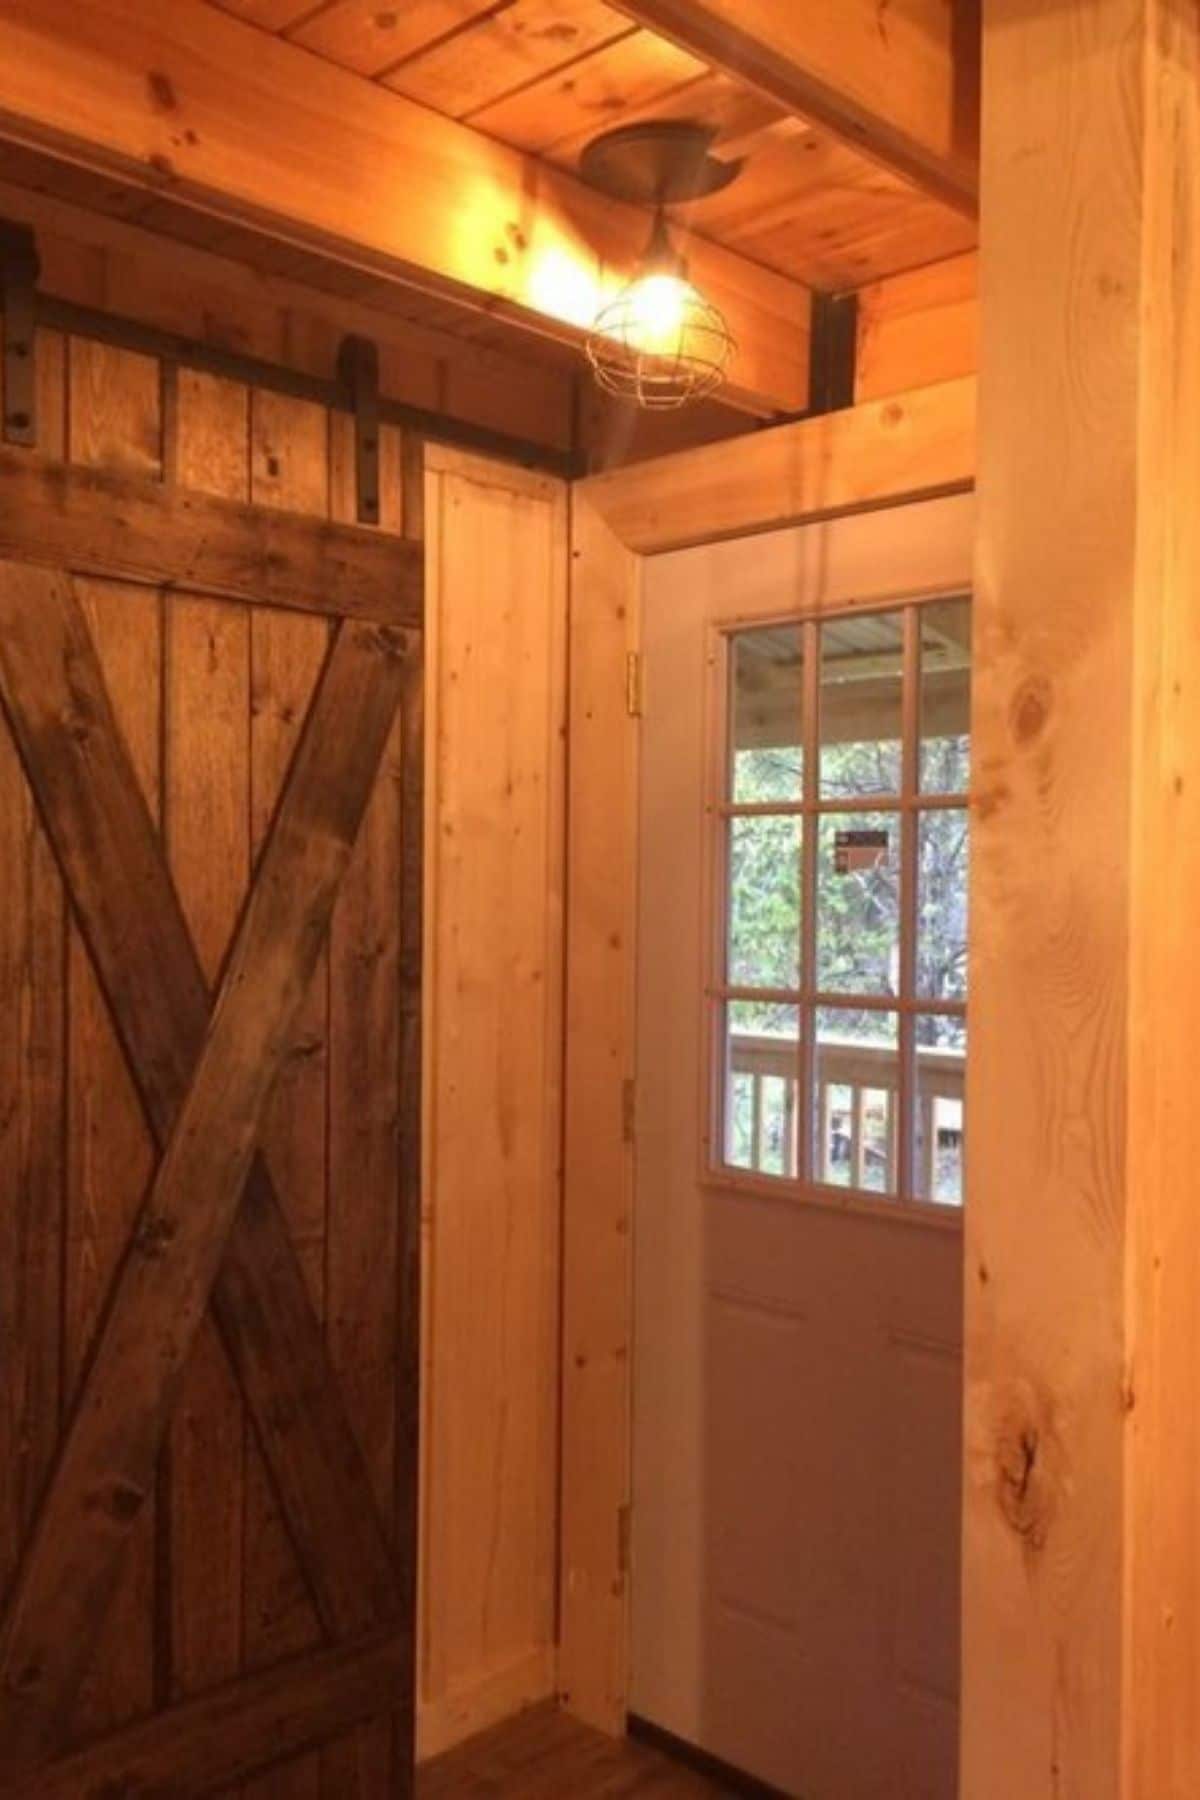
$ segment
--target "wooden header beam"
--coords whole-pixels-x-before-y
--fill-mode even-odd
[[[613,202],[564,174],[196,0],[149,8],[124,0],[5,0],[0,6],[0,135],[197,206],[214,215],[513,318],[546,334],[577,341],[603,302],[629,275],[645,247],[648,223],[642,210]],[[701,238],[688,245],[693,276],[729,319],[737,345],[728,392],[732,402],[761,413],[803,410],[807,402],[810,295],[806,288]]]
[[[964,378],[597,475],[579,484],[576,491],[626,549],[644,556],[816,519],[970,487],[975,469],[975,379]]]
[[[910,0],[901,8],[884,9],[876,0],[837,0],[837,4],[804,4],[799,0],[616,0],[623,12],[797,115],[810,120],[943,201],[971,215],[978,209],[978,0]]]

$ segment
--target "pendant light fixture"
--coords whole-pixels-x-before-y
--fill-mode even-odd
[[[647,249],[631,282],[599,312],[587,340],[587,353],[600,386],[649,410],[672,410],[715,392],[722,384],[735,343],[723,314],[689,281],[686,262],[672,241],[665,208],[720,191],[740,173],[741,162],[723,162],[710,153],[715,134],[709,127],[686,121],[651,121],[620,128],[595,140],[583,153],[580,169],[589,182],[611,196],[653,208],[653,220]]]

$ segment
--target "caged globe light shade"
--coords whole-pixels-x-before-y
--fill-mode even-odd
[[[649,410],[672,410],[714,392],[722,384],[735,344],[724,315],[689,281],[685,262],[671,241],[664,210],[670,204],[691,204],[726,187],[740,172],[741,162],[720,160],[712,154],[715,130],[696,121],[645,121],[609,132],[587,145],[580,163],[585,179],[614,198],[654,207],[654,222],[649,244],[633,281],[598,313],[587,340],[587,353],[600,386]]]
[[[735,342],[722,313],[687,280],[686,266],[671,246],[664,218],[657,215],[650,245],[635,279],[599,312],[587,341],[587,353],[600,386],[649,410],[673,410],[712,393],[721,386]]]

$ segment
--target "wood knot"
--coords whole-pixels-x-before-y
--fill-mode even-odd
[[[997,782],[995,785],[977,790],[973,800],[975,815],[980,821],[986,821],[996,815],[1007,805],[1011,798],[1010,789],[1002,782]]]
[[[1034,742],[1044,731],[1050,714],[1052,697],[1050,685],[1043,677],[1030,677],[1021,683],[1014,696],[1011,709],[1011,722],[1014,739],[1019,746],[1026,746]]]
[[[141,1490],[128,1483],[118,1482],[113,1485],[109,1499],[109,1506],[113,1518],[122,1523],[129,1523],[136,1517],[143,1503],[144,1495]]]
[[[389,659],[404,659],[408,652],[410,644],[406,633],[402,628],[386,625],[377,625],[366,628],[368,636],[378,650]]]
[[[178,100],[172,81],[160,71],[151,70],[146,78],[151,103],[159,112],[170,113],[178,109]]]
[[[139,1252],[151,1260],[160,1258],[176,1234],[176,1225],[167,1218],[146,1212],[140,1219],[136,1230],[134,1242]]]
[[[1030,1551],[1042,1551],[1047,1540],[1056,1508],[1057,1484],[1054,1473],[1054,1434],[1028,1385],[1022,1383],[997,1421],[994,1449],[996,1498],[1004,1518]]]

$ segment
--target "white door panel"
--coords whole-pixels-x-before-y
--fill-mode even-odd
[[[791,617],[849,599],[892,599],[969,584],[972,503],[962,498],[654,560],[647,566],[643,618],[646,708],[642,747],[634,1416],[632,1711],[802,1800],[950,1800],[956,1790],[962,1241],[957,1228],[713,1183],[702,1174],[708,1088],[702,999],[706,970],[706,734],[713,624]]]

